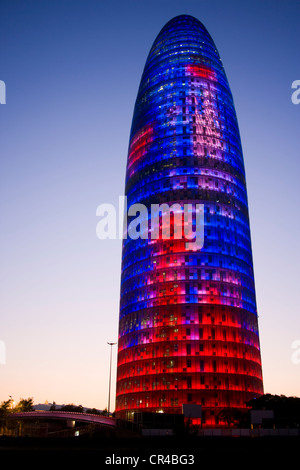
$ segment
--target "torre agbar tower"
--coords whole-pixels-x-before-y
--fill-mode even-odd
[[[206,29],[197,19],[188,15],[181,15],[174,18],[165,25],[154,42],[146,62],[137,95],[131,129],[127,164],[125,194],[128,208],[134,204],[142,204],[149,209],[148,234],[135,237],[123,237],[116,398],[116,413],[120,418],[132,419],[134,412],[146,411],[172,413],[182,413],[182,404],[202,404],[202,426],[224,425],[224,411],[245,410],[247,401],[263,393],[261,361],[244,163],[237,120],[232,96],[220,57],[213,41]],[[200,248],[188,243],[185,233],[179,238],[174,213],[170,211],[170,237],[162,233],[163,213],[159,219],[159,237],[152,238],[153,225],[150,230],[150,208],[152,204],[202,205],[204,216],[204,241]],[[128,216],[126,230],[133,219]]]

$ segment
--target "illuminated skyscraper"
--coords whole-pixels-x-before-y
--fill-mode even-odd
[[[245,174],[239,131],[233,100],[224,69],[215,45],[205,27],[196,19],[186,14],[174,18],[166,24],[157,37],[148,56],[137,95],[131,130],[127,164],[125,193],[128,207],[138,203],[147,207],[150,215],[151,204],[176,204],[202,204],[204,209],[204,244],[199,248],[187,244],[187,236],[176,237],[175,214],[171,211],[171,230],[169,239],[160,232],[159,238],[152,238],[153,226],[145,238],[133,238],[129,236],[123,240],[116,399],[116,411],[120,417],[130,419],[135,411],[182,413],[182,404],[201,404],[203,411],[202,421],[204,426],[222,425],[221,411],[232,409],[244,410],[246,401],[263,393],[262,375]]]

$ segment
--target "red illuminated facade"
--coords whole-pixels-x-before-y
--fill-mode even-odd
[[[123,240],[116,399],[116,413],[121,418],[132,419],[135,411],[182,413],[182,404],[201,404],[203,409],[202,426],[217,426],[225,424],[224,412],[235,410],[245,411],[247,401],[263,393],[262,374],[245,174],[239,131],[232,96],[222,64],[214,43],[203,25],[191,16],[183,15],[173,19],[162,29],[151,48],[142,77],[135,106],[129,145],[125,192],[128,207],[134,204],[142,204],[149,209],[149,236],[133,239],[129,236]],[[151,238],[150,208],[152,204],[204,205],[204,242],[200,249],[187,244],[187,236],[177,237],[178,221],[171,211],[170,224],[170,236],[165,238],[161,229],[158,239]],[[198,229],[194,222],[192,233]]]

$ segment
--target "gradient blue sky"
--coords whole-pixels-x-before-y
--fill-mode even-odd
[[[292,362],[292,343],[300,337],[299,304],[299,157],[300,105],[291,104],[291,83],[299,78],[300,2],[296,0],[251,1],[109,0],[51,0],[2,0],[0,6],[0,79],[6,82],[8,103],[0,106],[1,158],[0,206],[1,214],[1,310],[0,339],[6,344],[6,363],[0,366],[0,400],[32,396],[35,402],[73,403],[100,408],[107,406],[109,361],[109,348],[106,343],[117,340],[121,246],[120,240],[99,241],[96,236],[96,207],[102,203],[117,203],[119,195],[123,195],[129,133],[136,94],[147,55],[156,36],[167,21],[181,13],[191,14],[203,22],[213,38],[221,56],[231,87],[238,117],[246,167],[265,392],[300,396],[300,365]],[[113,357],[112,404],[114,408],[116,348]]]

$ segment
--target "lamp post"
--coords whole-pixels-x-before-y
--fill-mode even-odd
[[[110,408],[110,400],[111,382],[111,373],[112,355],[112,346],[118,343],[114,342],[107,342],[108,346],[109,344],[111,348],[110,351],[110,363],[109,380],[109,387],[108,404],[108,416],[109,418]]]

